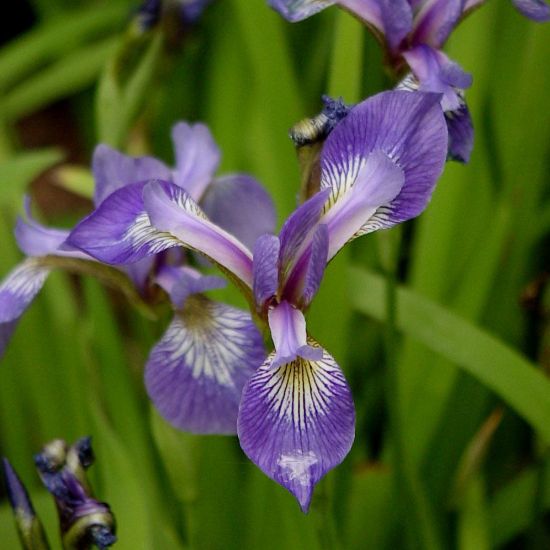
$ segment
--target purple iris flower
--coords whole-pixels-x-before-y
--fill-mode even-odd
[[[145,382],[150,397],[162,415],[179,429],[198,433],[235,434],[239,401],[243,385],[265,357],[263,339],[248,312],[209,299],[202,293],[226,285],[220,277],[204,276],[178,251],[171,249],[179,244],[177,240],[157,231],[151,226],[143,202],[142,191],[147,182],[154,180],[189,195],[213,221],[250,247],[259,235],[274,230],[275,214],[270,197],[256,180],[244,173],[214,178],[220,159],[220,152],[206,126],[177,123],[172,130],[176,161],[174,170],[152,157],[131,158],[104,146],[97,147],[93,165],[97,184],[95,201],[98,207],[73,230],[68,240],[69,246],[79,249],[102,262],[145,273],[149,281],[163,288],[170,298],[174,314],[168,329],[151,352],[145,368]]]
[[[345,459],[354,439],[355,414],[350,389],[333,357],[308,335],[304,314],[319,288],[326,265],[348,241],[366,233],[389,227],[418,215],[426,206],[444,165],[447,151],[447,131],[438,93],[393,91],[380,94],[356,105],[328,136],[322,150],[320,191],[299,207],[285,222],[278,237],[268,233],[259,237],[252,248],[209,219],[190,193],[170,182],[154,181],[127,187],[107,199],[102,207],[100,247],[93,239],[97,225],[93,216],[82,226],[89,236],[88,240],[68,240],[102,261],[116,262],[132,253],[135,260],[141,260],[158,247],[178,245],[200,252],[220,267],[246,296],[258,320],[269,328],[275,349],[251,375],[243,390],[238,414],[238,434],[243,451],[270,477],[288,489],[298,500],[303,510],[308,510],[314,486],[325,473]],[[121,236],[131,234],[139,226],[137,206],[144,209],[151,223],[147,230],[147,241],[121,243]],[[166,385],[179,383],[176,376],[166,373]],[[207,409],[211,406],[207,399],[195,406]],[[168,365],[168,353],[159,358]]]
[[[290,21],[300,21],[332,5],[337,5],[351,12],[368,25],[387,49],[387,58],[397,73],[402,73],[404,62],[412,72],[397,89],[418,90],[443,94],[442,106],[447,116],[449,135],[449,158],[468,163],[473,145],[473,129],[470,115],[464,100],[463,90],[471,86],[471,77],[440,51],[454,27],[458,24],[467,7],[466,0],[281,0],[269,0],[270,5]]]

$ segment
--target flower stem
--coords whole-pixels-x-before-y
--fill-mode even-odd
[[[387,311],[385,337],[386,367],[386,398],[392,442],[392,452],[394,471],[394,496],[402,508],[407,525],[408,547],[417,547],[430,550],[442,549],[433,512],[426,493],[419,477],[408,456],[403,434],[402,419],[400,407],[400,395],[397,353],[398,340],[397,335],[397,271],[401,239],[400,232],[394,231],[382,235],[388,238],[389,253],[386,257],[386,305]]]

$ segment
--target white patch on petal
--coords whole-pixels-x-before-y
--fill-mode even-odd
[[[32,259],[28,259],[13,270],[0,286],[0,292],[7,291],[17,297],[21,297],[35,294],[41,288],[50,269],[44,267],[36,260]]]
[[[304,486],[309,486],[311,482],[310,467],[318,462],[317,455],[311,451],[308,451],[305,455],[300,450],[294,453],[281,455],[277,462],[282,471],[282,474],[285,478],[287,482],[296,481]]]
[[[122,240],[131,242],[133,248],[138,249],[143,246],[146,246],[152,254],[155,254],[179,244],[178,240],[168,233],[159,231],[152,226],[147,212],[141,212],[136,218],[134,222],[123,235]]]
[[[247,313],[200,297],[189,298],[189,306],[172,324],[163,339],[164,350],[168,357],[167,367],[171,369],[179,368],[183,365],[191,369],[194,378],[207,377],[221,386],[230,387],[234,386],[234,371],[241,368],[251,346],[246,329],[250,324],[250,318]]]

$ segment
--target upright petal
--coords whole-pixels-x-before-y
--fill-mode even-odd
[[[272,364],[275,355],[271,354],[246,385],[243,392],[238,419],[238,433],[241,446],[246,455],[272,479],[290,491],[297,499],[303,511],[307,513],[315,484],[331,469],[340,464],[351,448],[354,439],[355,415],[351,393],[343,374],[334,360],[326,351],[320,348],[323,356],[317,361],[310,361],[300,358],[274,369]],[[310,340],[310,345],[318,346],[314,341]]]
[[[461,91],[471,86],[473,77],[461,69],[459,65],[451,60],[442,52],[424,45],[420,45],[403,53],[405,59],[418,80],[420,91],[438,93],[443,95],[441,102],[444,112],[458,109],[462,103],[460,95]]]
[[[427,205],[438,178],[442,172],[447,154],[447,130],[442,110],[439,104],[440,95],[420,92],[391,91],[382,93],[368,99],[357,106],[351,112],[329,136],[322,151],[321,168],[321,189],[331,189],[331,207],[346,196],[364,170],[372,170],[377,179],[364,178],[363,185],[373,193],[372,184],[377,190],[378,198],[387,198],[398,186],[398,167],[405,178],[400,190],[391,202],[375,211],[361,228],[360,234],[391,226],[414,217],[421,213]],[[382,173],[387,173],[390,184],[386,189]],[[371,167],[367,168],[367,158],[374,153]]]
[[[2,356],[20,317],[30,304],[42,287],[50,270],[40,265],[39,261],[35,258],[29,258],[17,266],[4,280],[0,286],[0,357]]]
[[[512,0],[514,5],[522,14],[531,19],[538,22],[543,22],[550,21],[550,5],[544,0]]]
[[[95,205],[98,206],[113,192],[127,185],[145,181],[151,179],[171,180],[171,173],[169,168],[160,161],[152,157],[132,157],[121,153],[104,144],[100,144],[95,149],[92,161],[92,170],[96,184],[94,198]]]
[[[329,230],[327,225],[323,224],[317,228],[312,241],[311,252],[306,272],[304,288],[301,293],[302,306],[307,307],[311,302],[313,298],[319,290],[320,284],[324,274],[328,259],[329,247]]]
[[[184,122],[180,122],[173,127],[172,134],[176,160],[176,167],[173,173],[173,181],[188,192],[195,201],[199,200],[206,188],[213,178],[220,161],[220,152],[207,126],[200,124],[190,125]]]
[[[197,294],[210,290],[222,288],[227,284],[223,278],[215,276],[203,275],[198,271],[192,268],[185,266],[180,267],[165,265],[160,268],[154,281],[169,294],[172,304],[175,309],[182,309],[188,297]]]
[[[150,255],[156,254],[162,251],[179,244],[176,238],[159,231],[151,225],[149,217],[145,211],[143,199],[143,191],[147,181],[135,184],[128,185],[114,192],[103,201],[98,208],[78,224],[72,231],[67,240],[68,244],[83,251],[102,262],[115,265],[134,263]],[[172,184],[164,183],[168,187]]]
[[[152,223],[159,231],[169,233],[181,245],[202,253],[231,274],[247,288],[252,289],[252,254],[240,241],[208,220],[198,205],[187,193],[177,186],[162,185],[158,182],[152,182],[145,186],[143,195],[146,211]]]
[[[268,0],[268,4],[282,15],[286,19],[291,22],[296,22],[307,18],[324,9],[337,3],[336,0]]]
[[[281,244],[280,259],[280,263],[283,279],[299,256],[301,251],[309,244],[316,228],[322,215],[324,206],[331,195],[331,189],[324,189],[317,193],[294,211],[284,223],[279,236]]]
[[[177,314],[159,343],[153,349],[146,366],[145,379],[148,394],[163,417],[179,429],[196,433],[232,434],[236,432],[237,413],[243,386],[265,358],[262,337],[248,314],[235,308],[200,297],[190,298],[183,311]]]
[[[319,359],[322,355],[322,348],[310,346],[307,341],[305,317],[301,311],[286,301],[282,301],[281,303],[269,309],[268,315],[269,325],[276,352],[271,364],[272,369],[293,361],[298,357],[315,360]]]
[[[243,174],[237,174],[215,179],[207,188],[200,202],[201,207],[210,220],[236,237],[251,250],[257,238],[261,235],[274,232],[276,223],[276,215],[273,203],[269,195],[259,182],[250,176]]]
[[[279,262],[280,242],[278,237],[273,235],[263,235],[257,239],[254,247],[253,260],[253,291],[257,307],[261,310],[264,306],[265,302],[276,295],[278,291],[279,281]]]
[[[442,47],[451,32],[458,23],[462,15],[464,8],[464,0],[426,0],[417,14],[414,19],[414,24],[411,39],[412,45],[426,44],[436,48]]]

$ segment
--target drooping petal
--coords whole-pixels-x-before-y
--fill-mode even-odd
[[[163,417],[179,429],[196,433],[232,434],[236,432],[236,420],[242,389],[245,383],[261,364],[265,357],[262,338],[248,314],[235,308],[200,297],[190,299],[183,311],[177,314],[159,343],[153,349],[146,366],[145,379],[148,394]]]
[[[226,285],[226,281],[220,277],[207,275],[203,275],[198,271],[192,268],[186,266],[180,267],[165,265],[160,268],[154,281],[165,290],[169,294],[172,304],[175,309],[181,309],[189,296],[205,292],[209,290],[222,288]]]
[[[420,92],[390,91],[371,97],[354,108],[329,136],[322,151],[321,166],[321,189],[331,189],[331,203],[335,204],[337,198],[345,197],[358,178],[367,158],[374,152],[378,152],[373,160],[377,159],[372,168],[376,174],[387,169],[390,161],[403,172],[404,180],[400,191],[390,204],[377,210],[361,229],[361,234],[392,226],[421,214],[428,203],[437,180],[443,169],[447,152],[447,129],[440,103],[440,95]],[[389,168],[388,172],[395,186],[396,171]],[[381,153],[387,157],[387,161],[382,161]],[[380,186],[380,193],[387,192]]]
[[[95,149],[92,161],[92,170],[95,182],[94,204],[98,206],[111,194],[124,186],[141,182],[152,179],[171,180],[171,170],[160,161],[152,157],[130,157],[104,144],[100,144]]]
[[[36,258],[28,258],[9,273],[0,286],[0,358],[3,354],[6,346],[15,328],[20,317],[29,306],[42,287],[48,275],[50,270],[40,265]]]
[[[438,93],[444,94],[441,101],[442,108],[445,112],[459,109],[462,103],[459,90],[464,90],[472,85],[472,77],[461,69],[459,65],[451,60],[442,52],[423,45],[421,45],[402,53],[405,59],[419,82],[419,91]]]
[[[245,287],[252,288],[252,254],[243,244],[234,237],[208,220],[198,205],[185,191],[174,185],[162,185],[158,182],[151,182],[143,189],[143,197],[147,213],[153,225],[162,232],[167,232],[181,245],[202,253],[238,279]]]
[[[184,122],[179,122],[172,129],[172,138],[174,146],[176,162],[176,167],[173,173],[173,181],[179,186],[186,190],[196,202],[201,198],[206,188],[213,178],[220,161],[220,152],[207,126],[200,124],[190,125]]]
[[[425,44],[437,48],[442,47],[451,32],[458,23],[463,12],[464,6],[464,0],[426,0],[414,18],[414,24],[411,39],[413,45]]]
[[[71,230],[66,230],[46,227],[40,224],[32,217],[30,209],[30,198],[25,196],[24,206],[26,214],[26,219],[20,218],[17,219],[15,230],[15,235],[18,246],[27,256],[42,256],[53,254],[60,256],[72,257],[84,259],[89,259],[89,257],[78,250],[73,250],[65,242]]]
[[[276,215],[273,203],[269,195],[259,182],[250,176],[243,174],[237,174],[215,179],[207,188],[200,202],[201,207],[210,220],[236,237],[251,250],[257,238],[261,235],[274,232],[276,223]]]
[[[268,0],[268,4],[282,15],[286,19],[291,22],[296,22],[307,18],[324,9],[337,3],[336,0]]]
[[[98,208],[78,224],[72,231],[67,240],[70,245],[81,250],[102,262],[115,265],[127,264],[139,261],[147,256],[155,254],[179,244],[176,238],[159,231],[151,225],[148,215],[145,211],[143,199],[143,189],[147,182],[142,182],[136,184],[128,185],[114,192],[103,201]]]
[[[238,419],[238,433],[241,446],[246,455],[269,477],[290,491],[297,499],[303,511],[307,513],[315,484],[331,469],[340,464],[351,448],[354,439],[355,413],[351,393],[343,374],[334,360],[326,351],[322,349],[322,357],[317,361],[310,361],[299,358],[293,362],[274,369],[272,364],[275,354],[271,355],[244,387]],[[309,345],[318,346],[311,339]]]
[[[279,265],[278,261],[280,249],[280,242],[278,237],[273,235],[263,235],[257,239],[254,247],[253,258],[253,291],[256,305],[259,309],[263,308],[265,302],[277,294],[279,283]]]
[[[272,369],[284,364],[289,363],[299,357],[307,359],[316,360],[322,356],[322,348],[310,346],[307,342],[306,325],[303,313],[298,309],[290,304],[286,301],[282,301],[281,303],[269,309],[268,316],[269,325],[276,352],[272,362]]]
[[[449,157],[460,162],[466,163],[469,161],[473,146],[474,132],[471,117],[467,105],[464,103],[458,110],[445,113],[445,118],[447,122],[449,137]]]
[[[338,3],[378,30],[385,38],[390,50],[397,51],[400,45],[412,28],[413,18],[412,10],[408,0],[339,0]]]
[[[512,0],[516,8],[525,16],[537,22],[543,22],[550,21],[550,5],[544,0]]]

